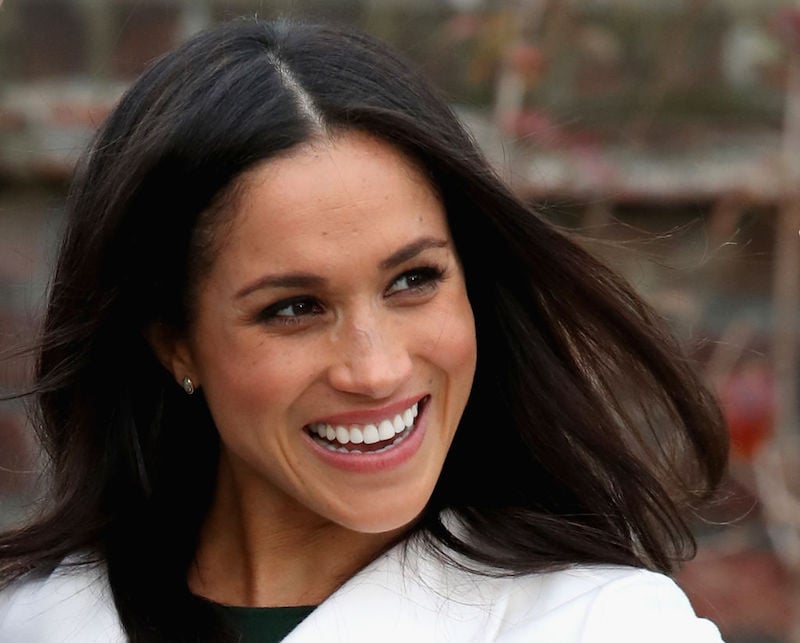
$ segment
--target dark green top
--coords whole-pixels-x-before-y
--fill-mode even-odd
[[[282,640],[314,610],[316,606],[270,607],[248,607],[215,605],[215,607],[230,626],[242,635],[241,643],[276,643]]]

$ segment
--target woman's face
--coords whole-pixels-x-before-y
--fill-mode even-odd
[[[188,337],[178,345],[172,365],[178,380],[188,374],[203,390],[222,441],[221,475],[228,475],[238,503],[257,498],[290,511],[307,511],[353,531],[376,533],[397,529],[411,522],[422,511],[436,483],[472,386],[476,357],[474,322],[461,270],[441,202],[422,173],[404,156],[387,144],[360,133],[347,133],[332,140],[303,146],[287,156],[260,165],[244,177],[230,228],[224,231],[211,271],[200,284],[195,317]]]

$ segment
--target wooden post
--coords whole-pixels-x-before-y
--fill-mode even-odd
[[[505,119],[511,114],[518,113],[523,106],[525,95],[525,82],[511,63],[508,55],[504,55],[500,72],[495,90],[495,97],[493,118],[498,130],[502,131]],[[505,52],[512,51],[525,41],[525,34],[541,21],[542,15],[547,8],[550,0],[517,0],[515,9],[512,10],[513,16],[511,28],[508,35],[508,47]]]
[[[110,79],[112,74],[112,58],[115,33],[113,26],[113,8],[110,2],[96,2],[92,0],[81,0],[79,4],[86,33],[88,53],[88,71],[91,78],[97,81],[106,81]]]
[[[777,388],[775,439],[773,446],[773,465],[780,469],[770,474],[782,480],[783,485],[796,508],[800,502],[795,488],[798,459],[800,455],[800,422],[798,416],[798,340],[800,324],[800,194],[800,48],[796,33],[790,45],[783,138],[783,193],[776,223],[773,286],[773,321],[772,359]],[[786,552],[786,559],[790,559],[790,572],[792,580],[792,592],[797,599],[794,604],[800,603],[800,562],[796,552]],[[795,607],[789,639],[792,643],[800,643],[800,608]],[[791,529],[795,544],[800,538],[800,527],[784,524],[784,529]]]
[[[776,227],[773,285],[774,334],[773,339],[773,364],[778,386],[778,402],[776,412],[776,428],[780,441],[789,441],[797,444],[799,427],[797,404],[798,374],[798,339],[800,324],[800,232],[800,51],[793,47],[789,64],[783,144],[784,187]]]

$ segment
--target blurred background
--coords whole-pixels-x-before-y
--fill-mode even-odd
[[[73,163],[127,85],[156,57],[206,25],[238,16],[291,16],[351,23],[392,43],[418,64],[447,95],[501,174],[546,217],[577,234],[628,278],[669,320],[722,399],[732,438],[732,470],[719,501],[696,521],[700,552],[677,577],[699,612],[717,621],[729,643],[800,642],[800,449],[798,355],[800,293],[800,6],[779,0],[161,0],[6,0],[0,7],[0,352],[22,345],[36,333],[61,224],[63,203]],[[37,456],[20,401],[0,402],[0,528],[23,519],[37,493]],[[31,367],[27,359],[0,361],[0,396],[24,389]]]

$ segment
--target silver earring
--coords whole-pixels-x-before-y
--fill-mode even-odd
[[[187,376],[182,379],[182,386],[187,395],[191,395],[195,392],[195,388],[193,383],[190,377]]]

